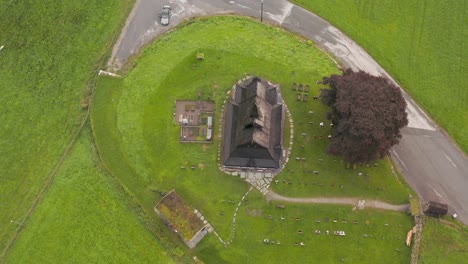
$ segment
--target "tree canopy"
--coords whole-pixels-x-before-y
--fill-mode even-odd
[[[323,84],[329,85],[329,89],[321,89],[321,101],[332,109],[327,118],[331,119],[334,126],[331,142],[328,148],[328,152],[333,155],[343,156],[344,160],[353,164],[373,161],[386,155],[392,146],[398,143],[401,137],[400,129],[408,125],[407,113],[405,112],[406,104],[399,88],[394,85],[386,78],[373,76],[362,71],[356,72],[348,70],[342,76],[336,75],[323,78]]]

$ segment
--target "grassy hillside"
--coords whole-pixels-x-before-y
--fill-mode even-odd
[[[175,189],[188,205],[200,210],[226,244],[221,243],[218,237],[211,233],[193,250],[185,250],[188,255],[197,257],[207,263],[283,263],[289,259],[294,263],[305,263],[311,259],[318,259],[326,264],[343,259],[361,263],[383,263],[389,260],[405,263],[409,257],[409,249],[402,244],[406,231],[411,225],[411,218],[404,214],[371,210],[353,211],[352,207],[338,206],[287,205],[285,210],[276,208],[254,189],[243,202],[241,198],[249,187],[242,179],[220,172],[217,161],[219,121],[222,117],[221,108],[227,92],[235,82],[246,75],[258,75],[280,84],[282,94],[293,116],[295,141],[291,156],[305,157],[308,162],[299,162],[291,158],[288,165],[297,172],[293,175],[283,171],[279,179],[289,179],[293,184],[278,186],[278,191],[287,196],[358,196],[376,198],[402,204],[407,198],[406,188],[396,181],[385,161],[381,161],[377,167],[363,167],[363,177],[358,176],[358,171],[347,171],[337,175],[344,165],[325,154],[326,139],[309,138],[300,134],[327,133],[328,129],[321,130],[317,122],[312,126],[307,123],[310,109],[314,111],[317,119],[325,118],[326,106],[312,99],[322,86],[314,82],[323,76],[338,72],[337,68],[327,55],[297,36],[246,18],[234,17],[216,17],[192,21],[177,30],[165,35],[145,49],[124,78],[99,77],[92,110],[92,125],[97,145],[104,162],[127,189],[149,213],[155,216],[152,225],[168,231],[151,211],[163,192]],[[179,143],[180,133],[174,119],[174,104],[177,99],[195,100],[199,94],[202,99],[210,98],[216,102],[214,125],[214,144]],[[310,83],[309,102],[298,101],[291,87],[292,82]],[[349,234],[342,240],[337,236],[325,235],[326,231],[341,230],[331,228],[344,228]],[[333,217],[340,218],[340,224],[332,222],[319,224],[315,220]],[[157,236],[164,235],[176,245],[179,240],[174,234],[162,231]],[[281,239],[282,245],[264,245],[264,238]],[[363,250],[379,252],[373,260],[371,255],[361,256]],[[247,207],[263,213],[253,217],[246,211]],[[320,176],[302,171],[320,168]],[[311,185],[314,180],[323,181],[324,187]],[[204,52],[204,60],[196,60],[197,52]],[[320,237],[314,234],[314,229],[321,229],[324,235]],[[296,247],[293,243],[302,241],[308,246]],[[324,165],[318,165],[317,158],[324,159]],[[304,232],[302,237],[297,234],[299,228]],[[363,238],[365,234],[372,235],[372,239]],[[289,220],[281,221],[281,214]],[[295,218],[300,217],[304,221],[298,222]],[[370,177],[364,176],[365,172],[370,172]]]
[[[465,263],[468,256],[468,228],[457,223],[453,223],[447,220],[437,219],[429,217],[425,219],[425,223],[423,231],[423,239],[420,257],[420,263]]]
[[[292,0],[296,3],[318,14],[345,32],[368,51],[402,86],[438,123],[442,125],[464,150],[468,153],[468,73],[468,53],[466,47],[466,42],[468,35],[467,1],[388,0],[363,1],[359,0]]]
[[[180,144],[178,140],[179,136],[179,128],[173,121],[173,107],[175,99],[195,99],[199,90],[203,97],[215,99],[218,112],[229,88],[247,72],[254,73],[285,84],[292,82],[291,71],[296,70],[295,78],[314,80],[324,74],[336,72],[336,68],[326,55],[319,50],[297,40],[293,35],[285,34],[279,29],[271,28],[244,18],[232,17],[217,17],[213,19],[198,21],[165,36],[145,50],[134,69],[121,81],[108,82],[105,78],[99,78],[92,114],[93,127],[97,144],[105,162],[130,191],[149,212],[160,198],[159,191],[169,191],[175,188],[188,204],[202,211],[218,229],[219,234],[227,234],[231,229],[225,222],[230,218],[220,215],[220,210],[234,210],[225,204],[213,203],[213,200],[238,200],[247,190],[247,184],[236,177],[230,177],[219,171],[216,159],[217,151],[217,136],[214,144]],[[199,50],[205,53],[205,59],[199,62],[195,56]],[[252,45],[251,38],[256,38],[258,44]],[[189,169],[192,165],[197,168],[182,170],[182,165]]]
[[[133,212],[131,199],[122,190],[108,174],[96,165],[99,161],[92,143],[91,134],[88,128],[82,132],[69,157],[65,162],[55,178],[53,184],[20,235],[15,245],[6,259],[6,263],[67,263],[71,260],[76,263],[173,263],[160,246],[141,224]]]
[[[88,90],[87,85],[96,71],[96,67],[107,51],[122,21],[131,6],[131,0],[120,1],[114,0],[93,1],[89,0],[77,1],[54,1],[50,0],[34,1],[18,1],[0,0],[0,46],[5,46],[0,52],[0,210],[0,253],[13,237],[17,226],[10,221],[22,222],[40,188],[44,185],[45,179],[52,170],[86,112],[80,105]]]

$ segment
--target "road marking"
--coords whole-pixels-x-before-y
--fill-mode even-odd
[[[274,13],[264,11],[264,15],[268,15],[269,18],[275,21],[279,24],[282,25],[285,20],[291,13],[292,9],[294,6],[294,5],[288,2],[285,2],[283,5],[282,9],[281,7],[281,14],[272,14]]]
[[[239,4],[241,3],[237,3],[234,1],[230,1],[229,4],[235,4],[239,7],[245,9],[253,9],[250,7],[245,5]]]
[[[443,152],[448,161],[450,162],[453,167],[458,168],[457,166],[445,152]]]
[[[409,123],[408,122],[408,127],[422,129],[432,131],[436,131],[435,127],[431,125],[429,119],[426,114],[415,105],[413,100],[410,98],[404,98],[407,103],[407,116]]]
[[[429,186],[430,190],[431,188],[433,192],[443,200],[445,201],[445,200],[440,193],[435,190],[435,188],[433,188],[429,183],[425,183]]]
[[[283,23],[287,17],[291,14],[292,9],[294,5],[288,2],[286,2],[286,4],[282,10],[283,11],[283,15],[281,19],[281,23],[279,24],[283,24]]]
[[[401,160],[396,152],[397,151],[392,150],[392,151],[394,155],[406,171],[408,171],[408,170],[404,162]]]
[[[178,14],[183,14],[186,8],[183,6],[187,4],[187,2],[185,1],[179,1],[182,3],[178,4],[180,3],[176,3],[177,5],[180,9],[180,10],[176,12],[171,14],[171,17],[177,17],[180,15]]]

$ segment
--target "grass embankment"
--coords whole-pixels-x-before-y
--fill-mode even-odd
[[[124,79],[99,78],[92,114],[93,129],[98,147],[105,163],[128,191],[139,201],[150,215],[161,193],[175,189],[188,205],[201,211],[223,239],[229,240],[232,233],[232,218],[237,204],[249,186],[237,177],[228,176],[219,171],[217,161],[219,117],[221,106],[228,90],[245,75],[258,75],[281,85],[283,93],[295,119],[308,121],[308,113],[303,111],[304,105],[311,107],[316,113],[317,119],[324,118],[325,108],[310,97],[308,103],[296,102],[293,94],[289,94],[292,82],[311,84],[311,95],[317,93],[319,88],[314,82],[322,77],[338,71],[329,58],[318,49],[295,36],[245,18],[233,17],[216,17],[195,21],[163,37],[146,49]],[[214,99],[216,104],[214,144],[179,144],[179,128],[174,121],[174,104],[176,99],[196,99],[200,90],[203,99]],[[246,240],[253,239],[263,245],[263,228],[275,228],[267,224],[244,223],[236,225],[238,234],[252,233],[242,242],[231,244],[233,251],[226,251],[215,236],[209,235],[199,246],[198,250],[188,254],[200,254],[201,259],[210,262],[245,262],[253,253],[259,261],[275,250],[275,256],[291,256],[290,247],[279,247],[267,252],[257,246],[250,248],[246,246],[256,242]],[[352,195],[359,192],[363,196],[397,202],[401,202],[406,196],[400,187],[389,180],[381,181],[368,190],[362,187],[370,183],[357,182],[355,187],[347,183],[341,190],[348,193],[336,193],[332,195]],[[299,166],[318,166],[315,160],[320,153],[327,162],[333,162],[333,158],[324,156],[325,140],[320,141],[318,149],[312,140],[307,145],[311,152],[299,149],[301,129],[295,122],[295,133],[297,153],[308,159]],[[263,197],[257,197],[258,208],[268,212],[272,206],[262,202]],[[324,207],[322,216],[335,214],[336,207]],[[409,218],[399,214],[395,219],[406,227]],[[393,244],[377,243],[378,251],[385,251],[388,245],[394,251]],[[320,172],[324,175],[333,175],[336,168],[325,168]],[[307,218],[313,215],[313,207],[302,205],[303,210],[307,210]],[[329,190],[325,187],[322,192],[308,193],[316,195],[328,195]],[[205,54],[204,60],[197,60],[196,55],[199,51]],[[362,249],[352,248],[349,254],[358,255]],[[336,217],[351,217],[350,209]],[[154,214],[154,226],[164,227]],[[384,185],[385,191],[376,191],[371,188]],[[395,179],[389,173],[384,172],[382,178]],[[382,163],[375,169],[382,170],[387,166]],[[384,193],[393,191],[397,194],[388,196]],[[404,251],[401,257],[407,259],[408,254]],[[393,219],[390,213],[384,213],[389,219]],[[379,173],[369,175],[377,179]],[[328,243],[324,248],[334,246]],[[305,262],[308,255],[302,255]],[[293,173],[301,173],[299,168]],[[175,242],[179,239],[171,235]],[[235,252],[243,253],[235,257]],[[281,194],[289,195],[287,190]],[[364,243],[365,247],[373,243]]]
[[[213,235],[208,241],[203,241],[196,249],[206,263],[222,263],[211,255],[214,246],[219,252],[219,256],[227,263],[371,263],[408,263],[411,249],[405,245],[406,234],[413,224],[411,218],[404,214],[400,213],[367,209],[363,210],[354,210],[349,206],[325,205],[309,205],[284,203],[285,209],[276,208],[276,203],[266,203],[263,197],[256,191],[248,195],[248,204],[243,203],[237,214],[236,225],[236,234],[232,243],[226,250]],[[345,236],[335,236],[333,231],[345,231]],[[271,244],[264,244],[263,239],[268,239]],[[316,234],[314,230],[320,230],[321,234]]]
[[[294,0],[294,2],[318,14],[340,28],[369,52],[402,86],[422,107],[430,113],[438,123],[442,125],[457,142],[466,153],[468,153],[468,74],[468,68],[467,64],[468,56],[464,43],[468,37],[468,30],[466,16],[466,1],[413,1],[402,0],[394,1],[380,0],[376,1],[304,0]]]
[[[171,259],[141,224],[138,218],[132,213],[138,208],[113,178],[108,175],[99,165],[99,160],[93,147],[90,129],[85,127],[71,152],[59,171],[47,193],[24,229],[19,239],[7,257],[5,263],[67,263],[71,260],[75,263],[172,263]]]
[[[0,152],[0,245],[0,255],[10,242],[18,227],[10,221],[23,222],[27,211],[44,183],[47,176],[53,169],[69,140],[74,135],[86,112],[80,109],[81,101],[88,91],[87,84],[95,73],[96,65],[110,46],[114,32],[119,28],[121,20],[128,12],[131,1],[55,1],[45,0],[43,1],[0,1],[0,16],[3,20],[0,24],[0,46],[5,46],[0,52],[0,103],[1,107]]]
[[[441,220],[434,218],[427,217],[424,222],[425,222],[423,232],[423,240],[420,255],[420,263],[462,263],[466,262],[468,255],[468,229],[466,226],[446,220]]]

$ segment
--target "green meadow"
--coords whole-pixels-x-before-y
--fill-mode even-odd
[[[22,222],[27,218],[27,212],[69,143],[75,135],[86,114],[86,110],[81,110],[81,103],[86,101],[90,91],[89,85],[110,49],[114,39],[120,31],[122,24],[132,5],[132,1],[113,1],[109,0],[97,1],[9,1],[1,0],[0,5],[0,46],[5,46],[0,52],[0,102],[1,108],[0,121],[0,226],[0,252],[3,252],[15,235],[17,228],[11,221]]]
[[[424,221],[423,240],[420,255],[420,263],[463,263],[466,261],[468,254],[468,231],[467,227],[447,218],[443,219],[439,219],[427,217]]]
[[[246,76],[259,76],[280,85],[282,96],[292,115],[292,123],[286,119],[284,144],[287,148],[293,135],[291,155],[285,168],[270,186],[276,192],[287,197],[355,197],[380,200],[395,204],[408,203],[408,194],[414,194],[388,160],[359,165],[353,170],[346,169],[340,158],[329,156],[325,152],[331,128],[324,117],[328,109],[314,98],[324,86],[315,83],[324,76],[339,73],[330,56],[299,36],[248,18],[225,16],[188,20],[146,47],[124,67],[123,78],[97,77],[97,70],[102,69],[134,1],[12,1],[0,0],[0,46],[5,45],[0,52],[1,129],[0,135],[0,263],[101,263],[192,263],[198,259],[206,263],[335,263],[409,263],[411,248],[405,245],[406,232],[415,224],[409,215],[396,212],[370,209],[359,210],[350,206],[283,203],[284,208],[277,208],[278,201],[267,202],[262,195],[237,176],[231,176],[219,171],[218,154],[221,109],[228,92],[237,81]],[[468,121],[465,64],[466,54],[461,43],[467,34],[461,3],[424,2],[420,4],[401,1],[297,1],[341,28],[367,49],[438,122],[449,132],[466,151],[468,147]],[[174,189],[193,208],[198,209],[214,227],[219,237],[211,233],[192,251],[155,215],[153,208],[166,192]],[[448,221],[427,218],[420,263],[461,263],[466,255],[466,228]],[[198,97],[216,102],[214,143],[179,144],[179,129],[174,120],[175,99],[194,100]],[[297,100],[298,92],[291,89],[294,82],[310,86],[307,102]],[[334,235],[334,231],[346,231],[344,236]],[[196,58],[198,53],[204,53],[203,61]]]
[[[92,140],[92,136],[89,126],[82,131],[69,156],[58,172],[53,183],[20,234],[20,238],[7,256],[5,263],[67,263],[71,261],[77,263],[175,263],[152,235],[145,228],[138,216],[139,208],[120,186],[116,180],[112,177],[99,165],[100,161],[95,150]]]
[[[464,151],[468,153],[468,74],[468,67],[466,63],[468,55],[464,44],[468,38],[468,31],[466,13],[466,1],[443,1],[387,0],[366,1],[352,0],[347,1],[335,0],[294,0],[294,2],[316,13],[342,30],[369,52],[412,97],[425,110],[450,134]]]
[[[215,100],[217,108],[215,116],[215,132],[219,129],[220,110],[229,89],[240,79],[247,75],[261,76],[281,85],[281,92],[293,116],[295,140],[291,156],[299,155],[306,158],[308,162],[297,162],[292,158],[287,166],[292,172],[284,170],[277,178],[294,177],[294,183],[282,189],[279,184],[277,191],[286,196],[356,196],[379,199],[396,203],[407,203],[409,190],[392,173],[386,160],[380,162],[376,165],[362,165],[362,178],[357,172],[345,171],[341,161],[325,154],[326,139],[303,138],[299,123],[310,119],[308,110],[314,110],[314,122],[325,119],[326,108],[320,103],[311,99],[322,87],[314,83],[323,76],[338,72],[337,68],[326,54],[297,36],[262,24],[247,18],[230,16],[195,20],[162,37],[146,48],[122,79],[103,77],[98,79],[92,112],[92,126],[98,149],[104,163],[132,196],[150,213],[163,193],[175,189],[188,205],[201,211],[224,241],[229,241],[234,236],[233,241],[226,249],[212,233],[194,250],[186,253],[209,263],[257,262],[265,258],[272,262],[278,262],[294,255],[295,261],[304,261],[311,256],[316,256],[326,262],[333,262],[336,258],[358,259],[364,263],[371,263],[371,258],[361,258],[357,256],[361,249],[353,246],[327,258],[324,252],[330,252],[334,239],[323,243],[323,251],[317,250],[313,255],[289,253],[294,243],[288,235],[295,227],[284,227],[279,237],[289,246],[265,248],[262,240],[268,230],[281,229],[267,221],[259,219],[252,221],[246,218],[245,207],[241,205],[235,232],[231,220],[236,212],[236,206],[248,189],[248,184],[238,177],[227,175],[219,170],[217,160],[218,138],[216,133],[213,144],[179,144],[179,128],[174,121],[174,108],[176,99],[195,100],[200,92],[202,99]],[[388,241],[383,239],[378,244],[365,239],[363,245],[383,252],[375,258],[384,260],[391,254],[407,261],[409,249],[397,245],[403,243],[402,237],[411,224],[411,218],[403,214],[369,210],[354,212],[351,207],[290,205],[296,209],[286,211],[290,217],[298,211],[303,211],[305,224],[317,217],[327,217],[354,218],[363,223],[375,213],[372,227],[365,225],[372,232],[381,234],[385,227],[382,219],[390,219],[394,226],[402,225],[399,234]],[[273,203],[268,203],[254,190],[248,195],[249,205],[264,211],[264,218],[275,210]],[[294,82],[309,84],[311,88],[309,102],[297,102],[290,85]],[[312,185],[305,187],[297,182],[313,179],[308,177],[321,177],[328,186],[320,190]],[[315,248],[321,240],[315,241],[313,226],[303,224],[308,243]],[[360,240],[366,230],[357,225],[352,228],[357,232],[342,244]],[[314,126],[307,124],[302,125],[308,134],[319,133],[318,123]],[[306,171],[320,165],[321,174],[312,176]],[[346,184],[343,188],[336,186],[333,192],[329,181]],[[153,225],[165,228],[155,216]],[[199,52],[204,53],[203,61],[196,58]],[[320,208],[320,213],[314,216],[315,208]],[[167,234],[177,243],[178,237]],[[252,254],[257,254],[258,258],[248,259]],[[319,132],[324,134],[329,132],[329,128]],[[324,159],[322,166],[316,159]]]

